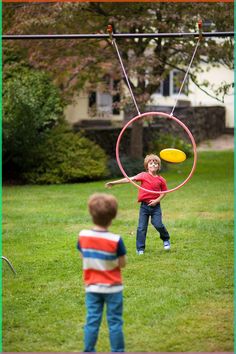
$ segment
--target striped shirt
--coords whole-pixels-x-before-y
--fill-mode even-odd
[[[83,254],[83,272],[86,292],[112,293],[121,291],[123,289],[121,273],[118,263],[118,257],[126,255],[126,250],[122,238],[118,235],[105,231],[82,230],[79,235],[77,246],[78,250]]]

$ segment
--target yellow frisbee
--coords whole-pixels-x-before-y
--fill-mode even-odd
[[[168,148],[160,151],[160,155],[161,159],[165,160],[165,161],[174,163],[178,163],[182,162],[186,160],[186,154],[182,151],[178,149],[172,148]]]

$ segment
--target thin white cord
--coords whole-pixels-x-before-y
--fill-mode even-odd
[[[180,95],[186,80],[192,64],[193,60],[195,56],[200,42],[200,38],[199,38],[197,43],[193,54],[189,65],[182,83],[178,94],[174,105],[170,114],[170,116],[173,116],[173,113],[176,107]]]
[[[116,43],[115,39],[112,39],[112,44],[113,44],[115,48],[121,65],[122,69],[123,72],[128,86],[129,90],[135,106],[139,116],[141,114],[140,112],[136,101],[132,90],[130,84],[129,80],[124,67],[119,51]]]
[[[137,111],[139,116],[141,114],[140,112],[136,101],[131,87],[130,84],[128,77],[123,64],[121,56],[119,52],[118,47],[114,38],[112,38],[112,43],[114,46],[116,50],[122,70],[126,80],[130,93]],[[188,75],[193,61],[197,51],[201,38],[199,38],[192,56],[190,63],[186,72],[182,83],[179,91],[174,105],[170,114],[172,117],[175,109],[184,85]]]

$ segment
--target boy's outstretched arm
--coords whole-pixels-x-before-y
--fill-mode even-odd
[[[130,183],[130,180],[127,178],[123,178],[118,180],[117,180],[109,182],[108,182],[105,184],[106,188],[110,188],[115,185],[117,184],[121,184]],[[131,180],[135,180],[135,177],[130,177]]]

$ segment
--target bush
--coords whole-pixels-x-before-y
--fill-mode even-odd
[[[32,153],[33,151],[32,146],[36,145],[41,142],[45,132],[46,132],[63,119],[63,103],[60,97],[59,90],[55,87],[46,73],[32,69],[26,66],[16,65],[4,69],[3,90],[3,158],[3,165],[7,164],[14,165],[15,172],[19,172],[26,171],[36,157]]]
[[[181,139],[172,135],[165,134],[159,135],[156,132],[148,146],[147,152],[146,150],[144,155],[152,153],[159,155],[161,150],[167,148],[176,148],[181,150],[185,152],[187,157],[191,157],[193,153],[192,150],[192,146]],[[139,173],[145,169],[143,164],[144,158],[136,159],[129,157],[121,157],[120,160],[124,169],[126,173],[129,177],[133,176]],[[116,159],[111,159],[108,161],[109,177],[114,178],[123,176],[121,172],[117,163]],[[161,172],[168,170],[168,163],[162,160]]]
[[[173,135],[165,134],[153,133],[151,141],[146,145],[148,145],[144,152],[145,155],[152,153],[160,156],[160,151],[166,148],[175,148],[184,151],[187,157],[191,157],[193,155],[192,146],[180,138]],[[120,160],[124,169],[126,173],[129,177],[133,176],[139,173],[145,169],[143,164],[144,158],[136,159],[129,157],[121,157]],[[111,159],[108,161],[109,177],[113,178],[121,176],[122,174],[117,163],[116,159]],[[168,163],[162,160],[161,168],[161,172],[168,170]]]
[[[144,159],[143,158],[139,159],[133,159],[129,157],[121,157],[120,160],[126,173],[129,177],[133,176],[139,173],[144,170],[144,166],[143,163]],[[122,172],[121,172],[117,163],[116,159],[111,159],[108,161],[109,177],[111,178],[118,177],[122,175]]]
[[[63,183],[84,181],[100,179],[107,176],[107,158],[103,149],[85,137],[80,133],[73,133],[62,125],[51,130],[47,135],[43,143],[36,148],[37,159],[37,163],[31,171],[23,174],[24,182],[35,184],[59,184]]]

